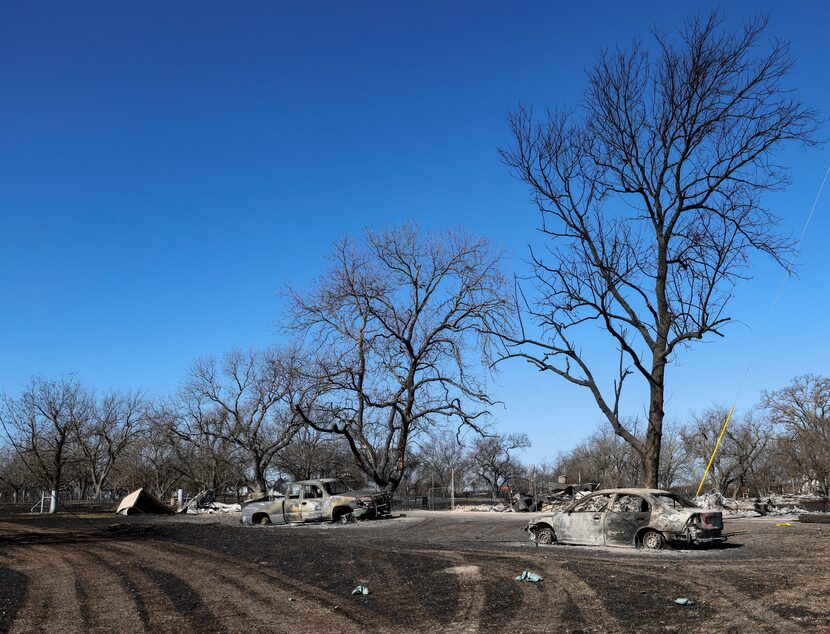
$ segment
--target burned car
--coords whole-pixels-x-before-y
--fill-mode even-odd
[[[601,490],[576,500],[563,510],[539,515],[531,519],[526,529],[538,544],[562,543],[567,544],[642,547],[648,549],[660,549],[668,542],[680,542],[690,544],[703,544],[723,542],[727,539],[723,532],[722,513],[703,509],[676,494],[665,490],[633,488]]]
[[[288,485],[284,496],[274,495],[245,504],[242,509],[241,523],[246,524],[301,523],[321,521],[349,522],[355,520],[376,518],[391,514],[391,504],[387,493],[363,493],[352,490],[342,481],[335,479],[320,479],[296,482]]]

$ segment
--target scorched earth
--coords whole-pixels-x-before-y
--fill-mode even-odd
[[[830,526],[775,518],[725,519],[725,531],[736,534],[725,547],[651,552],[593,547],[527,545],[527,514],[411,512],[407,516],[349,525],[291,526],[240,526],[236,517],[201,516],[151,517],[91,516],[81,521],[69,515],[35,516],[4,512],[0,521],[0,630],[16,632],[184,632],[531,631],[594,632],[663,631],[830,632]],[[541,583],[515,580],[525,570],[541,575]],[[351,595],[357,584],[369,588],[369,595]],[[678,597],[691,598],[693,605],[676,605]]]

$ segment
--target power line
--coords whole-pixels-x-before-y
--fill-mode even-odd
[[[696,495],[700,494],[714,460],[724,434],[730,421],[738,400],[742,392],[751,369],[756,360],[774,312],[777,307],[787,280],[792,276],[794,263],[800,251],[801,246],[822,194],[830,173],[830,163],[827,168],[799,238],[795,247],[791,263],[787,266],[765,320],[751,357],[740,383],[728,414],[722,427],[709,461],[697,490]]]

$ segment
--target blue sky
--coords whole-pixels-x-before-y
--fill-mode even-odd
[[[286,281],[301,285],[321,272],[333,239],[366,226],[415,220],[428,227],[458,226],[487,235],[510,254],[509,268],[520,270],[538,220],[527,193],[500,162],[495,149],[509,141],[504,116],[520,102],[538,106],[575,103],[588,65],[601,47],[626,44],[652,27],[675,28],[689,12],[682,3],[303,2],[231,3],[38,3],[2,3],[0,20],[0,392],[16,393],[31,375],[76,371],[83,382],[95,387],[140,387],[159,395],[175,389],[192,359],[231,348],[274,344],[281,305],[278,291]],[[753,281],[739,288],[731,314],[741,322],[726,337],[682,357],[669,376],[668,415],[677,419],[717,401],[752,406],[761,389],[782,387],[796,373],[830,373],[827,337],[830,191],[826,191],[801,248],[799,278],[788,281],[763,337],[762,330],[782,276],[780,270],[760,262]],[[504,367],[491,389],[506,405],[497,415],[501,430],[527,432],[535,446],[525,456],[534,461],[569,447],[592,432],[600,417],[588,395],[517,363]],[[791,82],[805,101],[830,115],[827,34],[830,4],[737,2],[728,4],[727,21],[736,23],[760,10],[770,13],[770,34],[790,39],[797,63]],[[793,167],[793,184],[786,192],[767,199],[792,233],[800,232],[830,158],[826,149],[789,151],[784,157]],[[746,383],[738,395],[741,378],[754,357]]]

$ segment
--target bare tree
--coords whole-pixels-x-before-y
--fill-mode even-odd
[[[138,392],[119,393],[111,390],[92,406],[90,416],[74,428],[76,444],[81,455],[86,474],[93,489],[93,494],[96,500],[100,500],[102,489],[118,460],[136,437],[141,433],[146,420],[146,403],[142,394]]]
[[[656,33],[653,52],[636,43],[631,49],[603,52],[588,74],[588,85],[580,109],[550,112],[539,124],[525,108],[509,117],[514,143],[501,154],[518,178],[528,184],[542,216],[541,232],[550,238],[546,254],[533,253],[535,294],[520,295],[529,317],[518,332],[506,338],[510,354],[589,390],[610,426],[642,457],[644,484],[658,486],[667,366],[679,351],[710,335],[722,336],[734,284],[747,276],[752,255],[760,252],[785,265],[791,242],[776,231],[777,218],[762,204],[761,195],[787,185],[787,170],[774,159],[786,142],[812,144],[817,125],[816,111],[804,107],[783,84],[792,65],[787,43],[776,40],[764,46],[765,18],[747,22],[739,33],[726,32],[717,15],[689,20],[676,37]],[[647,394],[648,419],[644,437],[635,436],[621,420],[620,404],[624,381],[630,376],[640,377]],[[610,354],[598,360],[582,350],[580,339],[598,328],[607,335],[608,351],[616,350],[618,371],[614,380],[604,378],[597,368],[609,365]]]
[[[509,307],[499,269],[500,258],[483,238],[473,238],[459,233],[427,234],[410,225],[384,231],[367,231],[362,246],[345,239],[336,246],[332,267],[308,293],[292,292],[294,329],[303,334],[317,355],[315,380],[322,394],[315,408],[299,405],[295,409],[312,428],[344,437],[358,466],[375,484],[394,492],[406,472],[412,437],[442,421],[452,420],[461,425],[475,425],[491,402],[472,367],[472,355],[489,356],[488,339],[480,334],[493,328]]]
[[[159,499],[163,499],[182,483],[186,477],[175,444],[181,440],[173,431],[178,423],[176,413],[158,402],[152,405],[149,411],[146,429],[132,441],[124,453],[123,459],[117,462],[109,479],[114,487],[122,492],[127,492],[140,487],[146,488]]]
[[[253,484],[261,491],[267,491],[267,473],[277,452],[287,446],[299,426],[290,404],[297,401],[298,383],[297,360],[293,353],[268,350],[262,352],[233,350],[225,354],[220,365],[212,358],[199,360],[192,367],[180,397],[181,404],[187,416],[194,420],[205,420],[205,408],[212,408],[213,424],[211,428],[203,427],[202,431],[216,435],[236,445],[246,454]]]
[[[457,490],[462,488],[467,477],[470,465],[467,456],[467,448],[459,440],[456,434],[449,430],[437,430],[427,437],[419,446],[415,458],[416,465],[415,469],[420,483],[429,486],[449,487],[453,484]]]
[[[754,416],[751,411],[742,416],[733,415],[730,423],[725,431],[710,471],[710,475],[717,491],[727,494],[731,486],[733,498],[750,483],[754,475],[753,466],[764,453],[773,437],[771,425],[762,417]],[[691,422],[682,429],[681,435],[697,473],[702,473],[709,461],[728,413],[728,408],[720,406],[710,408],[698,415],[694,416]]]
[[[476,438],[469,453],[469,460],[475,474],[491,491],[494,498],[498,498],[500,489],[511,481],[524,476],[524,467],[517,459],[516,452],[531,446],[527,434],[515,434],[503,435],[499,434],[482,436]]]
[[[0,448],[0,486],[7,497],[6,501],[17,502],[23,500],[26,490],[37,486],[33,478],[33,474],[24,463],[22,458],[13,447],[7,446]]]
[[[784,434],[779,447],[787,453],[789,459],[799,468],[802,479],[809,483],[815,480],[826,494],[830,489],[830,378],[808,374],[794,378],[790,385],[780,390],[763,393],[762,405],[768,412],[772,421],[783,428]]]
[[[55,380],[34,378],[18,399],[4,397],[0,414],[0,418],[10,442],[25,464],[40,480],[39,484],[51,490],[50,514],[56,512],[64,473],[70,458],[71,444],[75,437],[74,432],[79,426],[85,425],[92,415],[93,405],[91,397],[73,375]]]
[[[641,476],[641,462],[632,447],[606,427],[602,427],[572,449],[560,455],[557,461],[557,471],[567,476],[570,482],[587,483],[599,483],[603,488],[633,486]],[[636,430],[636,423],[632,422],[630,426]]]
[[[290,443],[276,456],[275,467],[282,473],[295,480],[328,477],[345,477],[350,481],[355,479],[351,471],[356,471],[353,458],[344,440],[340,437],[335,437],[305,426],[295,435]]]

